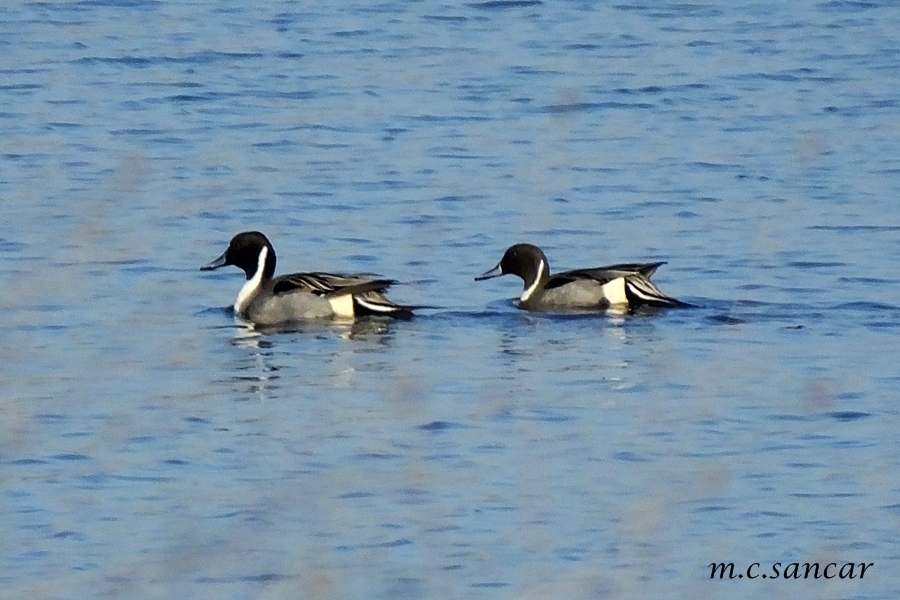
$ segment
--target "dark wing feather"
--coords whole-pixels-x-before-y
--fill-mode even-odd
[[[307,273],[295,273],[278,277],[273,282],[273,293],[281,294],[299,290],[322,296],[352,294],[361,294],[366,292],[386,290],[395,281],[386,279],[373,279],[367,275],[355,275],[337,274],[322,272],[309,272]]]
[[[594,268],[579,269],[558,273],[552,276],[544,289],[550,289],[564,285],[573,281],[586,279],[593,280],[603,285],[617,278],[624,277],[642,276],[648,279],[664,262],[654,263],[626,263]]]
[[[631,263],[611,265],[602,267],[574,270],[559,275],[568,275],[578,278],[585,278],[601,280],[605,282],[620,277],[626,277],[637,274],[648,278],[662,265],[666,262],[657,262],[655,263]]]

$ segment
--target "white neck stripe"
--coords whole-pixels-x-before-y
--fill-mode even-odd
[[[540,284],[546,267],[546,262],[542,259],[539,263],[538,270],[535,281],[526,289],[524,291],[520,298],[521,302],[526,302],[536,291]]]
[[[263,246],[259,255],[257,268],[252,278],[245,283],[239,292],[238,296],[234,305],[235,312],[242,313],[256,294],[261,284],[265,268],[268,251],[267,247]]]

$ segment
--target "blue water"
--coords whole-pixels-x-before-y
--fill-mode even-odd
[[[263,3],[90,0],[6,3],[0,10],[0,479],[0,598],[896,598],[900,592],[900,438],[897,428],[900,340],[900,10],[890,2],[596,3],[505,2]],[[248,228],[267,232],[279,254],[279,270],[365,271],[395,278],[394,301],[432,306],[411,322],[306,325],[262,334],[243,329],[227,311],[243,280],[238,270],[201,273],[197,268],[219,255],[232,235]],[[699,308],[623,317],[531,315],[514,308],[520,280],[471,281],[520,240],[542,245],[554,270],[626,261],[669,261],[654,277],[662,290]],[[752,563],[873,562],[863,580],[709,580],[708,563],[727,561],[742,570]]]

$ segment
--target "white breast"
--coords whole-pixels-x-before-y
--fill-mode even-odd
[[[520,297],[521,302],[526,302],[535,292],[539,286],[546,270],[546,261],[541,260],[538,267],[537,277],[534,282],[526,289],[525,289]]]
[[[247,280],[240,290],[234,305],[234,309],[236,313],[243,313],[261,286],[266,260],[268,252],[268,248],[264,246],[260,252],[256,271],[251,279]]]

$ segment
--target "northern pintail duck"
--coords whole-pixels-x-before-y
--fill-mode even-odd
[[[550,275],[547,258],[541,249],[531,244],[517,244],[508,248],[496,267],[475,278],[478,281],[509,274],[517,275],[524,280],[524,290],[520,297],[519,308],[532,311],[599,310],[607,309],[627,311],[645,305],[660,307],[689,306],[665,295],[650,281],[650,277],[663,262],[639,264],[617,264],[603,267],[573,270]]]
[[[298,320],[332,318],[352,318],[360,316],[385,316],[407,319],[412,316],[412,308],[394,304],[382,294],[395,281],[387,279],[378,279],[365,275],[353,275],[318,272],[296,273],[273,277],[276,265],[276,254],[270,241],[261,232],[251,231],[238,234],[232,238],[226,252],[200,270],[212,270],[229,265],[237,266],[245,272],[247,280],[241,289],[234,304],[235,313],[257,325],[276,325]]]

